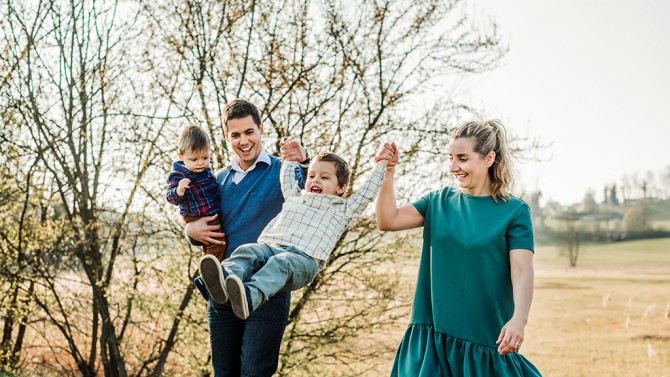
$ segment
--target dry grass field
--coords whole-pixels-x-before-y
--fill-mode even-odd
[[[670,239],[650,240],[583,246],[576,269],[568,267],[568,260],[559,247],[538,247],[535,258],[536,276],[536,290],[529,324],[526,329],[526,339],[522,353],[538,367],[544,376],[556,377],[605,376],[635,377],[639,376],[670,377]],[[364,374],[368,376],[387,376],[392,362],[392,357],[386,367]],[[403,271],[404,278],[414,281],[417,268],[413,264]],[[392,334],[399,340],[405,329],[403,324]]]
[[[670,239],[640,241],[584,246],[576,268],[567,267],[567,259],[557,247],[538,248],[536,255],[536,292],[530,322],[527,328],[527,340],[523,352],[547,376],[670,376]]]

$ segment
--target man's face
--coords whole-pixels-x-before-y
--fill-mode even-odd
[[[238,156],[238,160],[241,168],[246,170],[254,164],[262,149],[261,140],[261,136],[263,133],[263,125],[256,125],[251,115],[241,118],[231,119],[227,120],[227,126],[226,139],[232,147],[234,153]]]

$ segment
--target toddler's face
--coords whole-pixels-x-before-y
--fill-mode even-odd
[[[185,167],[190,171],[195,173],[199,173],[203,171],[209,167],[210,163],[210,154],[208,149],[204,149],[199,151],[188,151],[183,154],[178,154],[179,159],[184,161]]]
[[[313,193],[335,195],[339,195],[343,194],[346,188],[346,185],[339,186],[337,176],[336,167],[335,162],[315,160],[310,164],[305,185],[305,191]]]

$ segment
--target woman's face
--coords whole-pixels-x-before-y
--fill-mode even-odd
[[[495,158],[495,152],[491,152],[486,156],[482,157],[481,155],[474,151],[474,139],[467,137],[452,139],[449,145],[449,165],[450,171],[456,179],[460,188],[466,193],[477,196],[491,195],[491,182],[488,174],[488,170]]]

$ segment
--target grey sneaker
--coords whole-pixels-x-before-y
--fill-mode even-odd
[[[225,272],[220,262],[213,255],[207,254],[201,258],[200,265],[200,272],[206,287],[212,299],[219,304],[225,304],[228,300],[228,296],[225,283]]]
[[[249,288],[244,285],[240,278],[233,274],[231,274],[226,279],[226,288],[230,298],[232,308],[235,315],[239,318],[245,320],[248,318],[251,312],[251,301]]]

